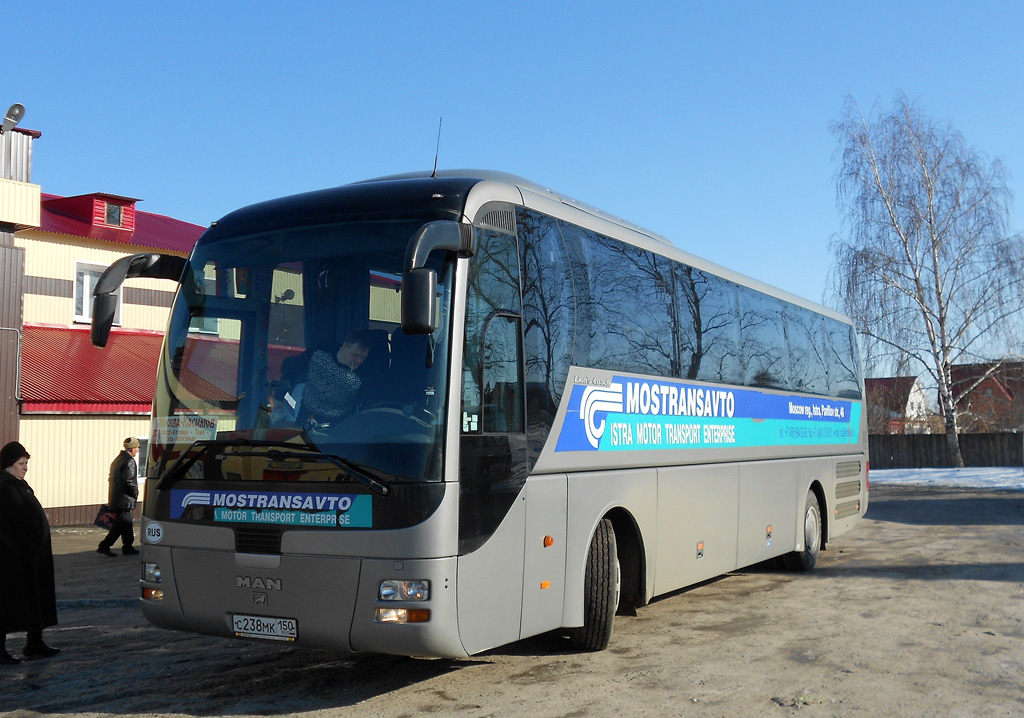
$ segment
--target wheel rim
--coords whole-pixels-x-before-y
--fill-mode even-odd
[[[816,552],[819,544],[820,528],[820,523],[817,512],[812,505],[806,513],[804,529],[805,535],[805,547],[808,552]]]

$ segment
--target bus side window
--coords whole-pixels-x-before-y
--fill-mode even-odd
[[[523,432],[522,385],[519,374],[519,321],[517,317],[499,314],[493,317],[488,323],[484,339],[483,356],[483,433]]]
[[[477,249],[471,263],[467,294],[466,325],[462,396],[463,430],[470,433],[515,431],[493,428],[508,419],[522,421],[522,409],[516,409],[507,417],[496,416],[497,409],[487,406],[501,403],[509,381],[519,381],[518,370],[519,359],[518,318],[521,313],[518,254],[515,236],[482,229],[477,234]]]

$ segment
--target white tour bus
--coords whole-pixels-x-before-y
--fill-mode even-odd
[[[777,556],[790,569],[810,571],[826,542],[856,525],[868,505],[868,460],[862,378],[854,327],[840,314],[689,255],[658,236],[520,178],[495,172],[462,171],[393,176],[256,204],[229,214],[204,232],[189,259],[140,254],[112,264],[95,288],[93,342],[104,346],[123,279],[160,276],[179,283],[160,360],[148,459],[142,547],[141,605],[146,618],[157,626],[218,636],[273,640],[340,651],[463,657],[548,631],[564,630],[578,650],[607,647],[615,614],[628,614],[662,594]]]

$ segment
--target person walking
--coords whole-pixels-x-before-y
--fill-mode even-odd
[[[50,657],[58,654],[61,650],[47,646],[42,637],[43,628],[57,624],[54,572],[50,529],[46,514],[25,478],[30,457],[24,446],[17,442],[10,442],[0,449],[0,665],[14,665],[22,662],[6,651],[6,638],[8,633],[25,631],[28,637],[22,656],[29,659]]]
[[[107,535],[98,545],[97,552],[108,557],[117,556],[110,548],[120,537],[123,556],[140,553],[134,547],[134,533],[132,512],[135,508],[138,495],[137,466],[135,458],[139,451],[140,443],[136,437],[127,437],[123,443],[123,449],[110,465],[108,505],[117,516]]]

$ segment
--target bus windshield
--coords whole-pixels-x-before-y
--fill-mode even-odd
[[[394,483],[440,481],[453,263],[437,252],[428,265],[438,273],[438,329],[431,335],[405,335],[400,328],[401,278],[407,242],[420,226],[434,217],[364,220],[233,236],[222,233],[198,244],[174,302],[156,392],[149,469],[161,489],[179,481],[298,481],[324,484],[342,481],[360,482],[381,494]]]

